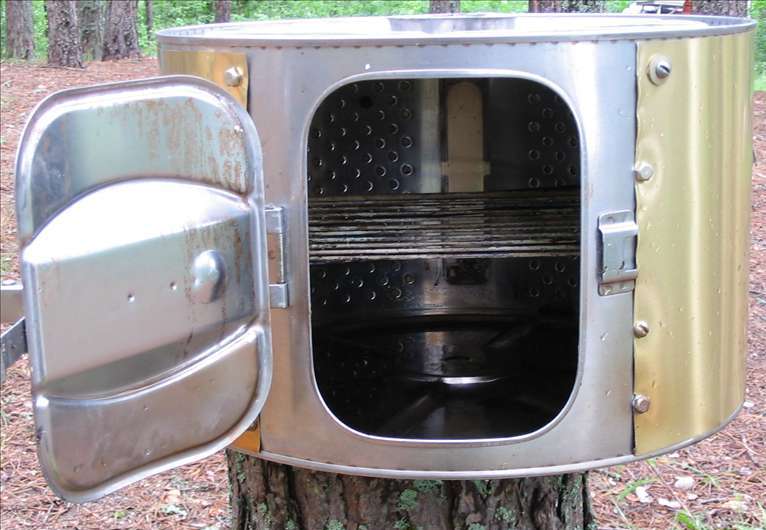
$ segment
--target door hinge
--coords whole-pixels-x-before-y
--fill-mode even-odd
[[[289,306],[289,292],[286,279],[287,275],[285,258],[286,244],[286,225],[283,207],[267,205],[265,210],[267,241],[270,304],[272,308],[285,308]]]
[[[11,366],[28,350],[27,344],[25,318],[21,318],[0,336],[0,382],[4,382],[7,369]]]
[[[629,292],[634,289],[637,274],[636,259],[636,248],[638,233],[638,228],[633,211],[625,210],[603,214],[599,216],[598,227],[600,237],[601,255],[599,274],[599,294],[603,296]]]

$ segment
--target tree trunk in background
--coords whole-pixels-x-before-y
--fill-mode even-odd
[[[231,0],[215,0],[215,17],[214,21],[217,23],[230,22],[231,18]]]
[[[101,60],[103,43],[104,25],[104,4],[103,0],[78,0],[78,14],[83,52],[86,58],[93,60]]]
[[[518,530],[522,529],[553,530],[585,530],[594,527],[585,476],[580,474],[507,480],[444,481],[436,480],[387,480],[316,472],[268,462],[229,450],[227,454],[231,490],[232,528],[242,530],[288,529],[293,530],[371,530],[386,529],[409,530]]]
[[[31,0],[6,1],[6,43],[7,43],[5,56],[11,58],[29,60],[34,57],[34,31],[32,5]]]
[[[429,13],[448,13],[446,14],[456,13],[460,12],[460,0],[430,0],[429,9]]]
[[[48,64],[57,66],[82,67],[82,49],[77,17],[75,0],[46,0],[48,39]]]
[[[529,0],[528,12],[547,13],[586,12],[593,13],[598,13],[605,12],[606,8],[606,0]]]
[[[747,0],[693,0],[691,3],[693,14],[732,16],[743,17],[747,17]]]
[[[153,38],[153,0],[145,0],[145,25],[148,38],[151,39]]]
[[[102,60],[108,60],[130,58],[136,58],[140,56],[137,28],[137,22],[138,0],[121,0],[108,2],[107,9]]]

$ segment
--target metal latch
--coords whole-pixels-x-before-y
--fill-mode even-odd
[[[289,304],[289,293],[286,281],[287,272],[285,259],[286,243],[286,228],[284,211],[283,207],[268,205],[265,210],[266,228],[267,236],[268,270],[270,298],[270,305],[274,308],[286,308]]]
[[[625,210],[600,215],[598,225],[601,248],[601,260],[599,272],[599,295],[609,295],[633,291],[637,275],[636,260],[636,248],[638,229],[633,211]]]

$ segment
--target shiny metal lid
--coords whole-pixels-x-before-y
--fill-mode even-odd
[[[674,15],[655,16],[611,14],[510,14],[477,13],[461,15],[430,15],[281,20],[191,26],[158,31],[158,41],[162,44],[249,46],[334,46],[466,44],[475,43],[497,44],[508,43],[610,40],[635,40],[723,35],[747,31],[755,28],[755,21],[745,18]]]

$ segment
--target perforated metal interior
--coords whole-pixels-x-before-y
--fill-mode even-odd
[[[342,87],[327,97],[317,110],[311,124],[308,142],[308,167],[309,195],[317,197],[325,196],[436,192],[440,191],[440,180],[429,180],[425,175],[433,172],[438,162],[437,139],[429,136],[437,133],[436,112],[438,101],[437,81],[405,80],[365,81]]]
[[[551,90],[539,83],[517,79],[468,79],[477,87],[447,95],[463,79],[366,81],[340,88],[321,104],[312,123],[308,144],[309,214],[313,359],[319,391],[332,412],[344,423],[363,432],[398,438],[459,439],[508,437],[532,432],[552,420],[566,403],[576,377],[579,311],[580,173],[577,125],[565,103]],[[477,123],[483,144],[455,127]],[[449,193],[454,183],[483,191]],[[472,141],[480,149],[461,149],[461,141]],[[475,98],[464,107],[455,93]],[[463,107],[472,113],[454,119]]]

